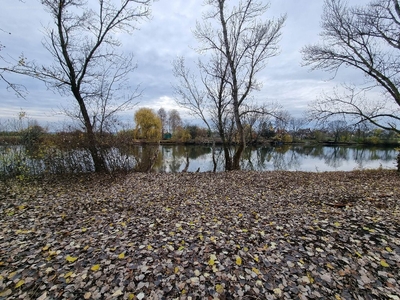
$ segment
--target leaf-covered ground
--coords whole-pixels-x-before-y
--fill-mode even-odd
[[[95,174],[65,178],[51,178],[23,184],[11,181],[0,184],[0,299],[7,299],[283,299],[400,299],[400,176],[393,171],[358,171],[319,173],[291,172],[234,172],[224,173],[134,174],[112,178]]]

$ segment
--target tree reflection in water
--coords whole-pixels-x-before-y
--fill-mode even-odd
[[[395,168],[396,150],[389,148],[369,148],[342,146],[313,146],[283,145],[278,147],[267,146],[253,147],[246,148],[242,156],[241,165],[242,170],[270,171],[275,170],[306,171],[330,171],[339,170],[348,171],[356,169],[377,168],[381,167],[386,168]],[[188,172],[195,172],[199,167],[201,172],[212,171],[213,167],[211,153],[211,146],[177,145],[170,145],[166,146],[160,146],[160,156],[153,170],[159,172],[180,172],[185,168],[186,162],[186,158],[189,157],[189,163]],[[218,166],[216,171],[224,171],[223,167],[224,161],[222,148],[216,147],[216,155]]]

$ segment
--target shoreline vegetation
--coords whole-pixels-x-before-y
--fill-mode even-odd
[[[173,299],[241,299],[245,298],[266,299],[305,299],[318,298],[341,299],[398,299],[400,292],[400,177],[395,170],[364,170],[363,171],[337,172],[238,171],[214,173],[152,173],[104,174],[96,173],[46,177],[24,181],[13,179],[0,183],[0,220],[2,224],[0,250],[0,299]]]
[[[246,142],[248,146],[277,145],[311,145],[334,146],[361,146],[400,147],[400,141],[396,139],[392,140],[374,140],[352,141],[341,141],[323,140],[319,141],[314,139],[308,139],[289,141],[284,141],[277,139],[258,139],[260,140]],[[162,139],[158,141],[150,141],[131,138],[128,142],[125,137],[122,141],[116,136],[106,134],[105,136],[107,144],[115,143],[117,145],[143,145],[147,144],[174,145],[212,145],[213,143],[218,146],[223,145],[222,141],[216,139],[215,142],[211,139],[191,139],[183,141]],[[0,135],[0,146],[17,145],[23,144],[23,139],[18,135]],[[56,143],[59,138],[55,135],[48,134],[48,136],[41,139],[50,143]],[[67,134],[68,138],[67,139],[76,141],[76,136]],[[230,145],[235,146],[236,142],[231,142]],[[65,139],[65,135],[62,139]]]

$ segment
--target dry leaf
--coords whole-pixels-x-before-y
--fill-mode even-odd
[[[77,257],[73,257],[69,255],[67,255],[65,259],[69,262],[71,263],[75,262],[78,258]]]
[[[221,284],[217,284],[215,287],[216,292],[220,294],[222,294],[224,292],[224,288]]]
[[[91,267],[92,272],[93,271],[98,271],[100,267],[100,265],[98,264],[94,265]]]
[[[389,267],[389,264],[383,259],[382,258],[380,262],[381,266],[385,267]]]
[[[22,286],[22,285],[26,282],[22,279],[20,280],[16,283],[15,288],[18,288]]]

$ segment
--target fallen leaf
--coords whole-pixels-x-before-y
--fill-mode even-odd
[[[8,290],[5,290],[1,292],[0,293],[0,297],[4,297],[8,296],[12,294],[12,290],[10,289],[6,289]]]
[[[69,255],[67,255],[66,258],[67,261],[71,263],[75,262],[78,258],[77,257],[73,257]]]
[[[334,267],[329,263],[327,263],[326,266],[330,269],[334,269]]]
[[[124,259],[125,257],[125,253],[123,252],[119,254],[118,257],[120,259]]]
[[[146,296],[145,295],[143,292],[141,292],[137,295],[137,299],[141,300],[142,299]]]
[[[258,275],[260,275],[260,271],[256,268],[254,267],[253,266],[252,271]]]
[[[224,288],[221,284],[217,284],[215,287],[216,292],[220,294],[222,294],[224,292]]]
[[[43,300],[47,299],[47,291],[45,292],[38,298],[35,300]]]
[[[22,286],[25,282],[22,278],[21,280],[19,280],[15,286],[15,288],[18,288]]]
[[[94,265],[91,267],[92,272],[93,271],[98,271],[100,267],[100,265],[98,264]]]
[[[216,260],[218,259],[216,257],[213,253],[212,255],[211,253],[210,258],[208,262],[208,265],[212,266],[214,265]]]
[[[118,290],[113,293],[112,296],[113,297],[117,297],[124,294],[123,293],[119,288]]]
[[[382,258],[380,262],[381,266],[385,267],[389,267],[389,264],[383,259]]]
[[[236,259],[236,263],[239,267],[242,263],[242,261],[241,257],[237,256]]]

